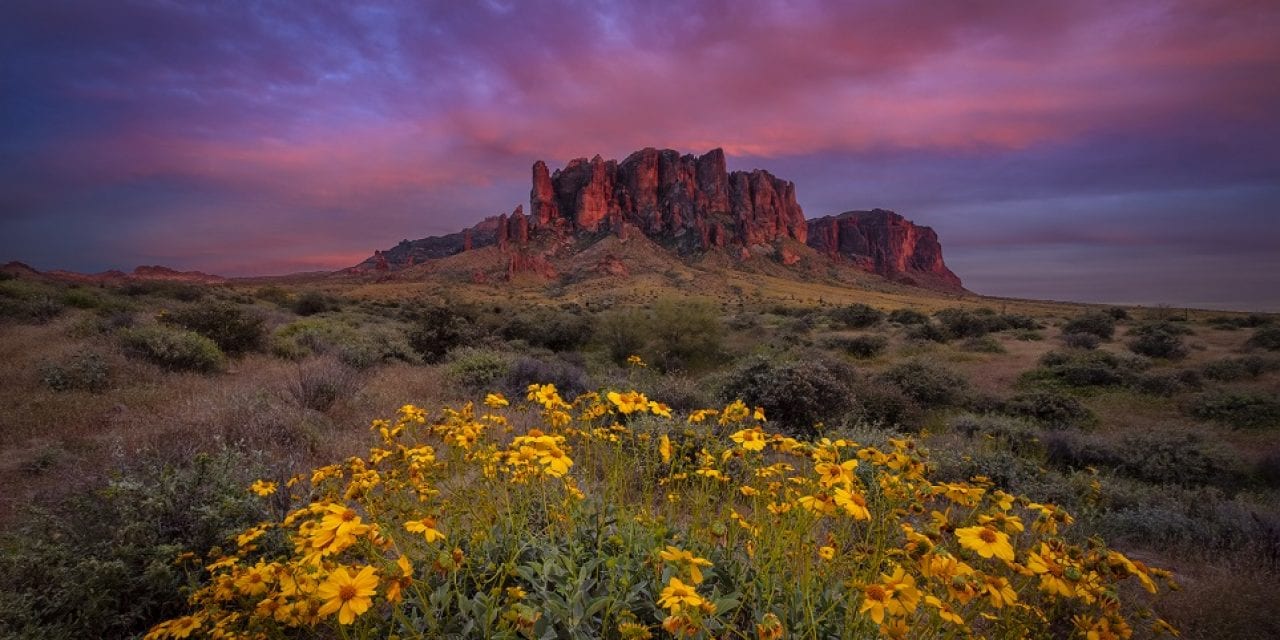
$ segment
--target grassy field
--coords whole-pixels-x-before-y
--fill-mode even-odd
[[[771,637],[978,636],[991,637],[1151,636],[1158,618],[1190,638],[1280,637],[1280,318],[1193,310],[1121,308],[933,293],[866,276],[821,274],[811,280],[677,264],[627,277],[462,285],[407,279],[256,280],[217,287],[151,282],[104,289],[19,278],[0,280],[0,553],[0,637],[136,637],[167,620],[270,637],[406,635],[500,637]],[[305,552],[329,505],[345,504],[379,535],[362,531],[317,561]],[[367,612],[320,611],[322,586],[367,566],[378,574]],[[1069,557],[1077,579],[1054,596],[1028,567],[1043,541]],[[938,557],[958,558],[972,570],[954,584],[1007,582],[1015,600],[949,587],[926,568]],[[1093,539],[1146,567],[1169,569],[1180,588],[1152,595]],[[957,534],[979,526],[1007,531],[1016,560],[983,558]],[[542,461],[553,446],[576,463],[567,474],[525,473],[513,462],[522,442]],[[689,420],[700,409],[723,409],[739,398],[766,418]],[[868,518],[821,506],[838,488],[867,499]],[[825,485],[817,464],[858,460],[857,474]],[[431,446],[434,459],[420,468],[378,452]],[[259,561],[270,569],[269,590],[235,587]],[[431,517],[446,539],[404,529],[404,521]],[[434,493],[420,502],[392,481],[410,476]],[[563,407],[544,396],[524,401],[530,384],[554,384]],[[1071,513],[1073,524],[1051,532],[1043,506]],[[663,409],[612,400],[609,391],[642,393]],[[281,575],[297,581],[303,566],[319,567],[286,598]],[[379,470],[377,487],[351,487],[371,467]],[[747,448],[740,435],[757,428],[762,449]],[[895,452],[911,460],[910,474],[889,465]],[[502,394],[512,406],[485,408],[488,393]],[[376,427],[384,419],[406,431],[386,437]],[[406,403],[426,410],[421,422],[401,409]],[[1019,516],[1025,531],[991,521]],[[675,448],[674,462],[659,450],[664,436]],[[674,579],[686,604],[670,607]],[[261,524],[260,542],[236,543]],[[314,469],[331,469],[336,480],[312,479]],[[1002,509],[1000,493],[1021,497]]]

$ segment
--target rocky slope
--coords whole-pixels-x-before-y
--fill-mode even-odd
[[[571,249],[572,241],[594,241],[610,235],[625,239],[629,233],[641,233],[663,249],[685,257],[719,251],[740,262],[768,257],[788,267],[801,261],[806,243],[819,258],[865,270],[909,284],[960,290],[960,279],[945,266],[936,233],[887,210],[853,211],[808,221],[797,202],[794,184],[762,170],[728,172],[721,148],[696,157],[647,147],[620,161],[579,158],[552,172],[542,160],[533,164],[528,217],[519,206],[509,215],[489,217],[472,228],[452,234],[408,241],[374,255],[345,272],[358,274],[396,271],[484,247],[496,246],[505,258],[508,278],[535,263],[539,274],[551,273],[540,258]],[[625,274],[625,264],[610,271]]]

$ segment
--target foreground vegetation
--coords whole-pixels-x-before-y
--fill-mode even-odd
[[[922,298],[919,305],[882,308],[847,302],[795,304],[738,298],[669,298],[625,306],[600,299],[511,304],[450,299],[426,289],[411,297],[357,297],[357,290],[139,283],[114,289],[14,279],[0,282],[0,451],[0,478],[9,489],[0,502],[0,637],[137,637],[199,623],[196,635],[223,627],[275,634],[383,635],[412,628],[436,635],[664,635],[671,631],[780,637],[956,634],[1082,636],[1106,619],[1114,634],[1150,635],[1158,618],[1188,637],[1275,637],[1280,625],[1270,613],[1280,606],[1280,325],[1270,316]],[[308,542],[334,513],[307,505],[349,506],[364,530],[330,553],[308,559]],[[953,592],[922,561],[945,553],[973,571],[961,584],[1007,580],[1011,591]],[[482,408],[488,393],[523,399],[532,384],[554,384],[570,422],[547,409]],[[1051,551],[1082,577],[1051,596],[1031,558]],[[1007,535],[1013,560],[977,555],[963,540],[987,525]],[[525,445],[533,462],[558,449],[573,464],[562,474],[522,474],[510,463]],[[370,597],[319,615],[340,568]],[[740,400],[769,419],[729,425],[702,409]],[[1146,576],[1168,567],[1182,589],[1151,596],[1121,557]],[[407,402],[434,409],[383,423],[393,441],[366,425]],[[257,566],[272,567],[262,593],[235,585]],[[637,390],[646,403],[618,403],[604,389]],[[835,499],[865,497],[865,520]],[[826,481],[816,466],[857,462]],[[1044,509],[1052,509],[1060,530],[1045,531]],[[404,457],[417,446],[430,446],[431,459]],[[421,502],[405,474],[431,493]],[[283,594],[285,574],[298,583],[293,596]],[[468,437],[460,425],[484,425]]]

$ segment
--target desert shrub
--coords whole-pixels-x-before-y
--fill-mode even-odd
[[[302,293],[292,304],[292,311],[301,316],[309,316],[330,311],[341,311],[341,304],[337,297],[315,290]]]
[[[1165,334],[1175,336],[1180,336],[1193,335],[1194,331],[1184,322],[1175,321],[1166,319],[1148,322],[1145,322],[1132,328],[1128,331],[1127,336],[1134,337],[1146,336],[1156,334]]]
[[[266,301],[281,307],[289,307],[291,295],[288,290],[279,286],[272,285],[258,288],[253,295],[260,300]]]
[[[427,363],[437,363],[443,360],[450,350],[467,344],[475,338],[476,332],[473,322],[466,316],[447,306],[434,306],[418,311],[413,325],[407,333],[408,343]]]
[[[193,331],[212,340],[224,353],[235,354],[262,349],[265,339],[266,333],[262,316],[233,303],[217,301],[201,302],[166,314],[161,318],[164,322]]]
[[[1039,390],[1017,395],[1004,403],[1004,411],[1013,415],[1026,417],[1034,420],[1051,429],[1064,429],[1084,426],[1096,420],[1094,414],[1075,397],[1057,391],[1045,390]]]
[[[1061,340],[1065,347],[1074,349],[1091,350],[1096,349],[1101,343],[1101,339],[1090,333],[1065,333],[1061,335]]]
[[[1245,328],[1255,328],[1268,325],[1273,322],[1273,318],[1260,314],[1250,314],[1246,316],[1216,316],[1208,319],[1207,323],[1216,328],[1230,330]]]
[[[617,310],[604,313],[598,317],[593,335],[596,342],[602,345],[609,356],[616,364],[624,364],[629,356],[639,354],[645,349],[649,339],[648,323],[638,318],[636,314]]]
[[[1193,371],[1146,374],[1137,376],[1132,383],[1134,389],[1145,394],[1164,397],[1170,397],[1187,390],[1197,390],[1202,387],[1198,373]]]
[[[1226,358],[1207,363],[1202,368],[1203,376],[1213,380],[1226,382],[1256,378],[1266,373],[1280,369],[1280,360],[1254,355],[1250,355],[1239,358]]]
[[[1188,351],[1182,340],[1178,335],[1161,331],[1154,331],[1139,335],[1128,343],[1128,348],[1133,352],[1143,356],[1173,360],[1185,358]]]
[[[1043,447],[1040,442],[1038,429],[1033,423],[1021,418],[988,414],[984,415],[966,413],[953,417],[948,422],[949,428],[971,439],[980,438],[995,442],[1004,448],[1017,455],[1025,457],[1034,457],[1043,453]]]
[[[642,387],[650,397],[659,399],[678,414],[686,414],[692,411],[714,405],[714,394],[707,385],[688,377],[667,375],[658,378]]]
[[[307,318],[276,328],[269,341],[270,351],[279,357],[296,360],[312,355],[332,355],[349,366],[359,369],[365,369],[385,361],[419,362],[419,357],[409,345],[406,336],[401,332],[388,325],[365,324],[361,325],[335,318]]]
[[[1115,320],[1110,314],[1094,312],[1079,316],[1067,322],[1062,329],[1062,334],[1079,333],[1084,333],[1093,335],[1104,341],[1112,340],[1115,330]]]
[[[1133,380],[1136,374],[1147,367],[1145,362],[1123,358],[1109,352],[1097,350],[1093,351],[1072,350],[1074,351],[1052,351],[1041,357],[1041,368],[1030,373],[1030,378],[1048,380],[1071,386],[1083,387],[1096,386],[1113,386],[1126,384]]]
[[[338,401],[355,393],[360,388],[360,378],[355,369],[332,357],[321,357],[303,361],[296,364],[286,386],[286,390],[289,396],[298,406],[323,413],[327,411]]]
[[[939,311],[933,315],[952,338],[963,338],[983,336],[992,331],[1002,328],[999,317],[991,313],[981,314],[955,308],[947,308]]]
[[[51,389],[59,391],[81,390],[95,392],[104,391],[109,385],[111,374],[110,367],[104,357],[96,353],[87,352],[75,354],[57,363],[52,363],[42,366],[40,372],[42,382]]]
[[[700,368],[713,364],[722,357],[722,342],[725,331],[716,309],[709,304],[688,300],[668,300],[659,301],[654,307],[649,332],[653,339],[649,347],[653,363],[665,371]]]
[[[918,403],[907,395],[897,386],[884,384],[873,380],[857,380],[851,384],[853,399],[852,418],[868,425],[884,428],[896,427],[905,432],[916,432],[921,428],[923,420],[923,411]]]
[[[1005,353],[1006,349],[998,340],[988,334],[982,336],[970,337],[961,342],[960,349],[966,351],[982,353]]]
[[[885,336],[873,335],[865,335],[861,336],[835,336],[827,338],[825,342],[827,348],[840,350],[856,358],[865,359],[876,357],[884,352],[888,344],[888,340]]]
[[[925,323],[909,326],[905,333],[906,339],[917,342],[926,342],[947,343],[951,338],[949,332],[936,323],[926,322]]]
[[[551,383],[564,394],[573,395],[584,393],[593,386],[589,375],[581,364],[570,362],[560,357],[541,358],[526,356],[517,358],[511,365],[502,382],[502,389],[511,397],[524,397],[529,385]]]
[[[60,315],[66,306],[57,297],[57,291],[49,287],[19,280],[10,280],[0,284],[0,319],[8,319],[22,323],[41,324],[45,323]]]
[[[968,381],[961,375],[942,366],[919,360],[911,360],[893,366],[880,374],[877,378],[902,390],[904,394],[926,409],[958,404],[968,392]]]
[[[820,423],[836,423],[844,417],[851,408],[850,388],[826,363],[815,361],[777,363],[765,358],[757,357],[749,360],[733,370],[725,380],[719,396],[726,401],[740,399],[752,406],[763,407],[769,420],[784,432],[799,436],[811,436],[817,433],[816,426]]]
[[[1246,392],[1229,392],[1219,391],[1203,394],[1192,400],[1188,406],[1189,413],[1198,418],[1217,422],[1237,429],[1260,429],[1280,426],[1280,398],[1273,394]]]
[[[1040,341],[1044,339],[1044,335],[1040,331],[1032,329],[1016,329],[1011,334],[1014,339],[1021,341]]]
[[[1048,460],[1059,467],[1079,469],[1087,467],[1106,469],[1153,484],[1173,484],[1185,486],[1211,485],[1229,487],[1237,485],[1242,479],[1242,469],[1229,452],[1206,441],[1202,435],[1188,430],[1165,430],[1158,432],[1145,432],[1124,435],[1116,441],[1101,435],[1088,435],[1075,432],[1052,432],[1043,437]]]
[[[888,321],[902,325],[912,325],[925,324],[929,322],[929,317],[920,312],[910,309],[903,308],[897,309],[889,313],[887,317]]]
[[[208,373],[221,370],[225,364],[225,356],[216,343],[206,337],[192,331],[157,325],[151,325],[121,331],[118,337],[127,355],[147,360],[166,369],[177,371],[188,370]]]
[[[445,370],[446,376],[452,381],[473,392],[496,388],[497,383],[509,373],[512,365],[512,358],[508,353],[485,348],[463,347],[449,352]]]
[[[867,328],[877,325],[885,318],[885,314],[879,310],[866,304],[857,303],[846,306],[838,307],[827,313],[833,322],[846,328],[857,329]]]
[[[1042,490],[1044,471],[1037,462],[1004,449],[990,447],[971,450],[938,450],[932,456],[937,467],[936,474],[940,482],[965,482],[977,477],[984,477],[997,487],[1007,491],[1026,491],[1038,497],[1045,494]]]
[[[151,296],[166,298],[183,302],[193,302],[203,299],[207,292],[205,287],[191,283],[161,280],[133,280],[124,285],[120,290],[124,295],[132,297]]]
[[[1131,317],[1129,313],[1124,307],[1110,307],[1103,312],[1116,321],[1122,321],[1127,320]]]
[[[1246,348],[1274,351],[1280,350],[1280,326],[1271,325],[1258,328],[1246,343]]]
[[[567,313],[561,312],[542,318],[523,338],[531,345],[557,351],[573,351],[579,349],[591,341],[595,325],[589,317],[576,313]]]
[[[92,309],[100,306],[103,302],[102,296],[92,291],[77,287],[72,287],[63,292],[60,300],[62,304],[71,307],[82,309]]]
[[[177,615],[185,608],[188,577],[201,571],[191,560],[174,562],[181,552],[193,552],[192,558],[202,558],[246,527],[267,517],[263,502],[247,490],[256,467],[241,455],[225,452],[218,455],[199,455],[188,466],[172,467],[156,462],[139,465],[93,493],[76,496],[53,510],[28,512],[0,541],[0,629],[0,636],[18,638],[136,638],[161,619]]]

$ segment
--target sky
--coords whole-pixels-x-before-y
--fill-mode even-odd
[[[91,271],[155,264],[235,276],[343,268],[401,240],[453,232],[528,201],[531,163],[541,158],[555,168],[578,156],[622,157],[647,145],[693,153],[724,147],[731,169],[764,168],[794,182],[807,217],[877,206],[938,230],[947,263],[975,293],[1013,297],[1280,311],[1280,3],[1273,0],[770,2],[177,2],[9,0],[0,4],[0,261],[21,260],[37,268]]]

